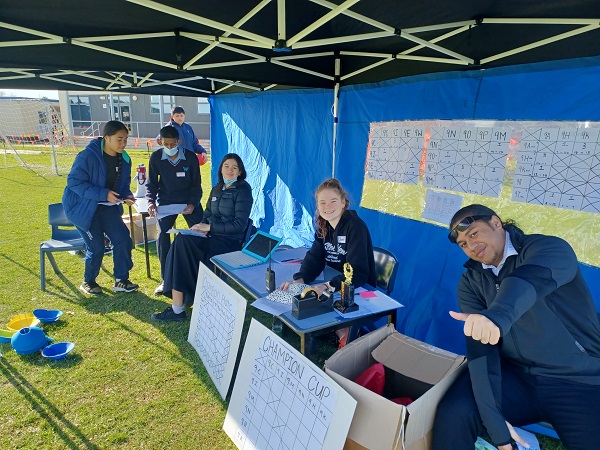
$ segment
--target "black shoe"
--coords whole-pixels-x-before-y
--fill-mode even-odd
[[[161,282],[154,291],[154,294],[157,295],[162,295],[164,292],[164,281],[161,281]]]
[[[83,292],[87,294],[93,295],[97,295],[102,294],[102,289],[95,281],[91,281],[89,282],[84,282],[80,285],[79,289]]]
[[[131,282],[127,279],[119,281],[115,283],[112,289],[116,292],[125,292],[129,293],[137,290],[139,287],[138,285]]]
[[[170,306],[160,313],[156,313],[152,314],[151,319],[157,321],[175,321],[180,322],[186,320],[186,315],[185,311],[180,312],[182,313],[177,314],[174,312],[171,306]]]
[[[187,294],[184,294],[184,300],[183,307],[187,309],[192,307],[194,303],[194,296],[191,296]]]

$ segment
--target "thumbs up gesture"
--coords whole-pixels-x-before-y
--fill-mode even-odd
[[[455,319],[464,322],[464,334],[484,344],[489,344],[494,345],[498,343],[500,338],[500,329],[490,320],[486,317],[480,314],[470,314],[451,311],[448,313]]]

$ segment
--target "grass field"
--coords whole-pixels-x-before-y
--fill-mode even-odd
[[[41,293],[39,283],[39,244],[49,237],[50,229],[47,223],[47,204],[60,201],[66,177],[41,176],[31,170],[12,168],[0,170],[0,209],[3,215],[0,227],[0,328],[4,326],[13,315],[39,308],[60,309],[65,313],[58,323],[44,325],[44,332],[57,341],[71,341],[77,344],[72,354],[60,361],[46,360],[38,354],[18,356],[7,343],[0,346],[4,355],[0,360],[0,449],[230,449],[235,448],[222,429],[227,407],[214,387],[197,354],[187,341],[188,323],[154,323],[149,318],[153,312],[164,309],[168,299],[155,297],[152,292],[158,283],[159,266],[155,253],[151,257],[153,279],[146,278],[143,247],[139,246],[133,251],[134,265],[130,278],[141,286],[139,292],[128,294],[109,291],[113,281],[110,273],[102,271],[97,281],[105,288],[105,295],[89,298],[77,289],[82,280],[83,266],[81,258],[67,253],[56,253],[55,257],[63,275],[58,277],[47,264],[47,291]],[[319,346],[315,359],[318,365],[336,349],[324,340]],[[266,325],[270,325],[270,317],[249,307],[247,317],[253,316]],[[541,439],[544,450],[565,449],[555,439]],[[202,167],[204,193],[208,192],[210,185],[209,166]],[[132,154],[134,163],[147,162],[146,153]],[[112,260],[106,257],[104,267],[112,270]],[[27,155],[33,164],[38,155]],[[297,339],[288,338],[298,348]]]

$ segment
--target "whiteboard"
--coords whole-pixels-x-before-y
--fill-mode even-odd
[[[285,450],[324,449],[331,450],[342,449],[356,408],[356,401],[320,369],[279,337],[253,319],[245,344],[223,428],[238,448],[244,450],[256,450],[279,449]]]
[[[240,343],[246,308],[246,300],[204,265],[200,263],[193,310],[188,338],[188,342],[195,348],[215,386],[224,400],[226,396],[233,376],[233,372]]]

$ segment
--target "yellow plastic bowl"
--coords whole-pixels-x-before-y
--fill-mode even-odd
[[[41,322],[31,313],[23,313],[14,316],[7,325],[7,329],[14,331],[18,331],[22,328],[27,327],[36,326]]]

